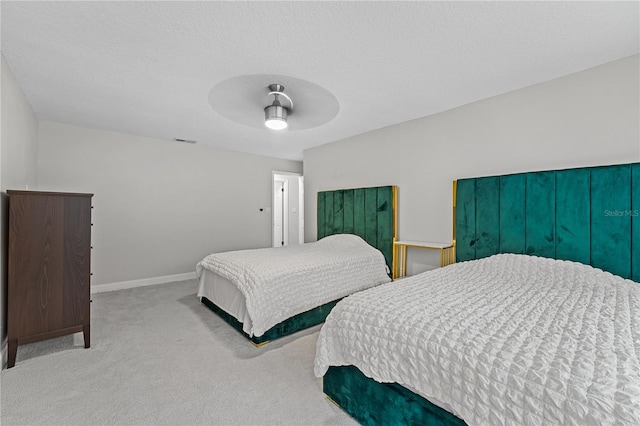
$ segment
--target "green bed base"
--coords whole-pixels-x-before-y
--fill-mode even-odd
[[[330,367],[323,379],[323,391],[331,400],[363,425],[413,425],[436,426],[456,426],[465,425],[464,421],[450,413],[436,406],[420,396],[395,383],[380,383],[368,378],[354,366],[343,366],[339,367]]]
[[[260,346],[278,338],[283,337],[324,322],[331,310],[341,299],[332,301],[310,310],[299,314],[289,318],[269,329],[261,337],[249,336],[243,329],[243,324],[234,317],[223,310],[205,297],[201,297],[201,302],[233,327],[252,342],[256,346]]]

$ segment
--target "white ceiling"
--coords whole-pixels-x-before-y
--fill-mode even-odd
[[[639,53],[640,3],[635,2],[164,2],[1,2],[2,52],[39,119],[170,140],[174,138],[193,139],[204,145],[300,161],[304,149],[435,113]],[[321,88],[339,102],[337,116],[326,123],[309,129],[279,132],[244,124],[215,112],[208,95],[235,78],[254,75],[280,75]],[[264,103],[244,112],[260,123],[270,98],[263,94]],[[300,111],[324,113],[325,104],[302,105]],[[240,91],[234,99],[242,103],[248,94]]]

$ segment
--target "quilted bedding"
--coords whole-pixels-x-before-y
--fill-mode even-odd
[[[355,365],[367,376],[379,382],[396,382],[448,409],[471,425],[525,424],[530,425],[566,424],[571,425],[640,425],[640,284],[579,263],[513,254],[501,254],[484,259],[459,263],[380,286],[348,297],[335,306],[318,335],[314,374],[320,378],[330,366]]]
[[[388,269],[383,254],[356,235],[340,234],[326,237],[316,242],[275,248],[244,250],[211,254],[197,264],[196,269],[199,278],[203,267],[235,283],[245,297],[247,311],[252,321],[250,336],[261,336],[270,328],[288,318],[350,294],[370,287],[389,282]]]

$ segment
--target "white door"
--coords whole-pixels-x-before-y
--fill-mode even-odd
[[[297,173],[272,171],[273,202],[272,215],[273,220],[272,225],[272,247],[279,247],[291,244],[299,244],[304,242],[304,226],[302,221],[304,213],[304,194],[302,191],[303,180],[301,175]]]
[[[274,180],[274,185],[273,219],[273,247],[280,247],[284,245],[284,230],[285,229],[284,222],[284,193],[285,181]]]
[[[298,209],[298,243],[303,245],[304,241],[304,180],[303,176],[299,176],[298,181],[299,194],[298,199],[299,208]]]

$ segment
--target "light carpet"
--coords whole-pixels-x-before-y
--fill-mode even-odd
[[[85,350],[81,333],[18,347],[16,367],[3,370],[0,376],[2,425],[357,425],[354,420],[328,400],[322,392],[322,381],[313,375],[313,363],[319,326],[276,340],[258,349],[196,299],[197,282],[193,280],[92,295],[91,348]]]

